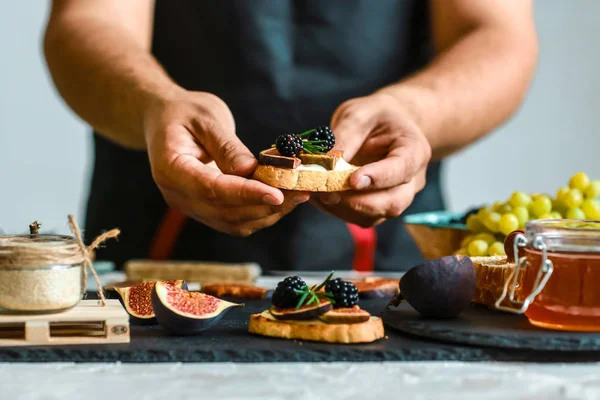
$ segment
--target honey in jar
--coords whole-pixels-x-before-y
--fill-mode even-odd
[[[520,245],[524,247],[524,254],[519,263],[524,278],[520,299],[523,306],[521,310],[533,325],[556,330],[600,332],[600,221],[550,220],[534,220],[527,224],[524,237],[520,238]]]

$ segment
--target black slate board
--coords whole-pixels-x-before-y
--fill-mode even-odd
[[[135,363],[158,362],[329,362],[350,361],[355,362],[378,361],[509,361],[560,362],[585,362],[600,361],[600,352],[555,352],[512,350],[443,343],[408,335],[386,328],[387,338],[370,344],[352,345],[341,345],[266,338],[247,334],[248,315],[264,310],[269,304],[265,301],[251,301],[242,309],[232,309],[216,327],[199,336],[185,337],[170,337],[158,326],[132,326],[131,343],[126,344],[0,348],[0,362],[128,362]],[[361,306],[375,315],[380,315],[388,300],[361,301]]]
[[[382,313],[384,324],[388,327],[410,334],[425,338],[460,344],[513,349],[555,351],[565,352],[600,351],[600,333],[583,333],[549,330],[538,328],[530,324],[525,316],[505,313],[478,306],[473,306],[465,310],[458,318],[445,320],[435,319],[428,319],[420,316],[410,305],[403,303],[399,307],[386,310]]]

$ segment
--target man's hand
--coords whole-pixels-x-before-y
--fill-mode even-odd
[[[168,204],[189,216],[219,231],[238,236],[246,236],[272,225],[302,202],[308,201],[310,195],[303,193],[285,194],[277,189],[246,177],[252,174],[257,162],[255,158],[236,135],[234,119],[227,105],[215,95],[199,92],[182,91],[172,100],[161,103],[148,109],[145,120],[145,134],[153,176]]]
[[[416,193],[424,188],[426,169],[431,157],[431,149],[428,141],[417,125],[412,120],[404,105],[395,98],[382,91],[369,96],[350,100],[342,104],[335,112],[332,118],[331,126],[336,136],[336,149],[344,150],[344,159],[361,167],[350,177],[350,184],[355,190],[346,192],[321,194],[312,201],[316,206],[348,222],[364,227],[374,226],[388,219],[398,217],[411,203]]]

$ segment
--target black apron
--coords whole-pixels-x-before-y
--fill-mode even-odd
[[[157,0],[152,52],[174,80],[185,89],[212,92],[227,102],[235,118],[238,136],[255,154],[270,145],[278,134],[304,131],[318,125],[329,123],[332,113],[345,100],[369,94],[381,87],[397,81],[427,64],[432,56],[427,2],[422,0],[244,0],[200,1],[196,0]],[[315,209],[310,204],[303,204],[276,224],[247,238],[231,237],[192,220],[175,222],[165,217],[169,211],[151,176],[147,154],[124,149],[94,134],[95,159],[86,219],[86,238],[90,240],[104,230],[119,226],[122,231],[119,241],[110,243],[97,251],[97,259],[114,261],[120,269],[127,259],[151,257],[158,231],[168,232],[167,242],[173,244],[162,249],[172,259],[259,263],[265,272],[272,270],[343,270],[352,268],[356,246],[346,224]],[[374,266],[378,271],[402,271],[421,261],[422,257],[399,218],[384,223],[376,228],[377,238]],[[432,163],[428,168],[426,189],[419,193],[407,213],[444,209],[440,183],[440,163]]]

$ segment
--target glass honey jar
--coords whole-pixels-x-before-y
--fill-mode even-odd
[[[516,267],[511,278],[506,281],[503,294],[496,303],[497,309],[525,315],[533,325],[544,328],[558,330],[588,332],[600,332],[600,221],[572,220],[533,220],[526,224],[524,235],[519,233],[515,236],[513,246]],[[507,296],[517,308],[500,305]],[[522,289],[516,297],[515,292],[522,273]]]

